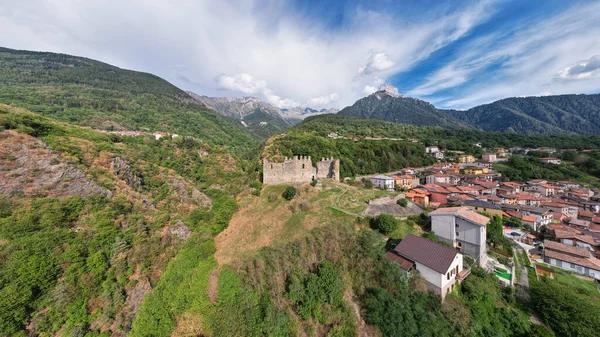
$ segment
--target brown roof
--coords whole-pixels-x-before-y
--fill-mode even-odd
[[[551,258],[563,261],[600,271],[600,260],[594,257],[584,258],[576,257],[572,255],[566,254],[556,251],[546,249],[544,252],[544,255]]]
[[[590,252],[587,249],[574,246],[568,245],[562,243],[546,240],[544,240],[544,251],[553,251],[558,252],[562,254],[568,254],[572,256],[578,256],[576,257],[586,258],[590,256]]]
[[[592,218],[594,217],[594,213],[591,211],[587,211],[580,208],[579,209],[578,213],[580,217]]]
[[[421,264],[443,274],[447,272],[458,253],[456,249],[445,246],[409,233],[393,250],[400,255],[410,260]]]
[[[555,230],[555,237],[560,240],[561,239],[571,239],[580,241],[589,244],[593,246],[596,244],[594,239],[591,235],[578,234],[574,232],[560,230],[556,229],[558,230]]]
[[[600,232],[600,225],[594,224],[589,224],[591,225],[587,228],[591,231],[596,232]]]
[[[390,251],[386,252],[386,257],[392,261],[397,263],[403,269],[408,271],[410,268],[414,267],[414,263],[411,261],[401,256],[400,256],[393,251]]]
[[[486,226],[490,219],[487,217],[479,214],[471,210],[466,207],[450,207],[448,208],[440,208],[428,214],[431,215],[454,215],[470,221],[482,226]]]

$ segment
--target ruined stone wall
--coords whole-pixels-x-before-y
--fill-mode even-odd
[[[331,158],[327,159],[322,158],[322,160],[317,163],[317,179],[332,179],[335,181],[340,181],[339,171],[340,167],[340,163],[339,159],[335,159]]]
[[[279,163],[271,162],[266,159],[263,160],[263,184],[281,184],[286,183],[309,182],[317,176],[316,168],[314,168],[310,157],[298,156],[290,159],[286,158],[283,163]]]
[[[296,156],[292,158],[285,158],[283,163],[272,162],[265,159],[263,161],[263,184],[273,184],[296,183],[309,182],[315,179],[333,179],[339,182],[339,161],[332,158],[318,162],[316,169],[312,164],[311,156]]]

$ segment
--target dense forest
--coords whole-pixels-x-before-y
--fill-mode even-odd
[[[249,134],[239,122],[221,116],[216,112],[200,105],[186,93],[155,75],[122,69],[90,59],[62,54],[22,51],[0,48],[0,67],[2,71],[0,78],[0,103],[23,107],[35,112],[74,124],[83,125],[101,129],[114,130],[124,129],[133,130],[162,131],[192,136],[221,145],[228,145],[241,151],[250,149],[257,144],[257,140]]]

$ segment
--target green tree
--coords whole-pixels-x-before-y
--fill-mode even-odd
[[[287,186],[284,191],[282,195],[284,199],[288,200],[288,201],[293,199],[296,195],[296,188],[292,186]]]
[[[388,234],[396,230],[399,226],[399,222],[393,215],[387,214],[380,214],[375,218],[371,219],[372,226],[378,230],[383,234]]]
[[[407,199],[403,198],[399,199],[398,199],[396,203],[401,206],[404,207],[405,207],[409,204],[408,203]]]

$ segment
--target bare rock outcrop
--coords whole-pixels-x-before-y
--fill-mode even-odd
[[[137,191],[142,191],[142,182],[140,178],[136,175],[130,165],[124,160],[120,157],[116,157],[110,162],[110,167],[118,178],[122,180],[129,186],[133,189]]]
[[[169,227],[168,232],[170,235],[175,236],[184,241],[186,241],[191,237],[192,233],[192,232],[183,221],[179,220],[175,223],[175,225]]]
[[[188,203],[193,202],[197,203],[200,207],[212,207],[212,202],[210,198],[195,187],[191,186],[189,190],[187,184],[183,181],[177,178],[170,178],[169,183],[173,192],[183,201]]]
[[[112,193],[107,189],[88,179],[84,171],[70,164],[60,160],[58,156],[50,151],[42,141],[31,136],[17,133],[12,131],[5,131],[0,134],[0,193],[22,193],[26,195],[39,194],[50,196],[77,196],[84,197],[94,194],[100,194],[111,197]]]

